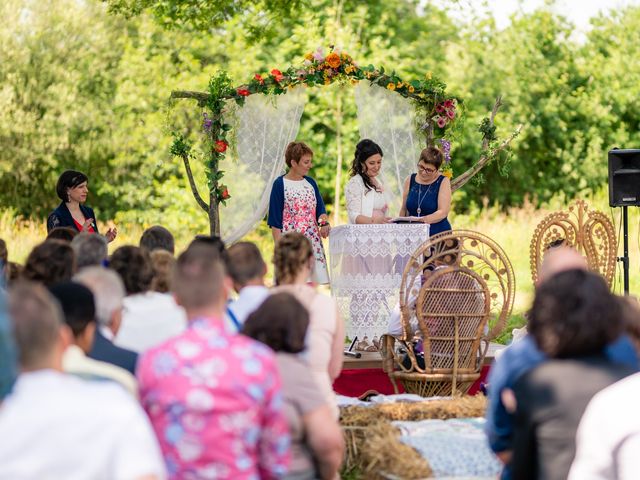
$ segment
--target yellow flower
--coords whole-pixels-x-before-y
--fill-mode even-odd
[[[415,90],[413,86],[411,85],[408,86],[408,91],[411,93],[413,93]]]
[[[425,76],[427,80],[431,80],[432,78],[432,71],[431,73],[430,71],[426,73]]]
[[[394,91],[396,89],[396,85],[394,83],[391,83],[387,84],[386,88],[389,90]]]
[[[309,52],[310,53],[305,54],[304,57],[306,60],[313,61],[313,54]]]
[[[329,85],[331,82],[332,81],[328,78],[325,78],[324,83],[325,85]]]
[[[403,86],[403,82],[398,82],[396,86],[398,88],[402,88]]]
[[[450,179],[451,179],[453,175],[453,171],[449,169],[442,171],[442,175]]]
[[[351,84],[356,85],[359,81],[358,79],[351,79]]]

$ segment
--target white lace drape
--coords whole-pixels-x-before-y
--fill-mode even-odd
[[[355,97],[358,113],[358,121],[361,138],[369,138],[380,145],[384,154],[382,165],[382,182],[387,190],[387,195],[390,202],[389,208],[392,216],[397,215],[401,204],[403,183],[407,176],[415,171],[420,152],[425,146],[424,138],[416,131],[415,109],[411,101],[396,93],[375,85],[362,81],[355,87]]]
[[[228,187],[232,197],[226,206],[220,206],[221,224],[221,233],[225,242],[232,243],[251,231],[264,216],[267,210],[272,184],[276,177],[284,172],[284,152],[287,144],[296,138],[300,124],[300,120],[306,101],[306,97],[303,87],[298,87],[285,94],[274,97],[258,94],[249,96],[244,106],[235,110],[236,119],[237,159],[228,159],[224,165],[225,174],[223,181]]]
[[[340,311],[347,324],[347,333],[352,338],[357,335],[361,339],[366,335],[371,339],[387,332],[389,318],[392,310],[398,301],[399,290],[404,269],[411,256],[423,242],[429,239],[429,224],[381,224],[379,225],[345,225],[334,227],[331,232],[329,244],[332,294],[336,299]]]

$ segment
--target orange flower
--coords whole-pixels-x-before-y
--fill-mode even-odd
[[[238,88],[237,91],[238,95],[243,96],[248,96],[250,95],[250,91],[246,89],[240,88]]]
[[[221,200],[226,200],[230,198],[230,193],[229,195],[228,187],[225,185],[221,185],[219,186],[220,196]]]
[[[255,80],[256,80],[261,84],[259,85],[264,85],[264,81],[263,77],[259,74],[255,74],[254,76]]]
[[[273,77],[276,82],[281,82],[284,78],[283,74],[278,70],[277,69],[273,69],[270,73]]]
[[[327,56],[325,60],[328,65],[332,68],[336,69],[340,67],[341,61],[340,57],[337,53],[333,52],[328,55]]]

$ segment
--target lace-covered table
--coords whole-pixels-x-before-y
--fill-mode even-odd
[[[356,225],[350,224],[335,227],[330,231],[329,244],[332,294],[336,299],[340,311],[347,325],[347,333],[350,338],[357,336],[361,340],[368,335],[370,341],[386,332],[390,313],[398,302],[398,297],[403,271],[412,253],[429,238],[429,224],[406,224]]]

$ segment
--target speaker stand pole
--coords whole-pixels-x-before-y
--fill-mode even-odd
[[[621,260],[623,265],[623,276],[624,294],[627,295],[629,294],[629,256],[628,233],[628,206],[623,206],[623,256],[618,260]]]

